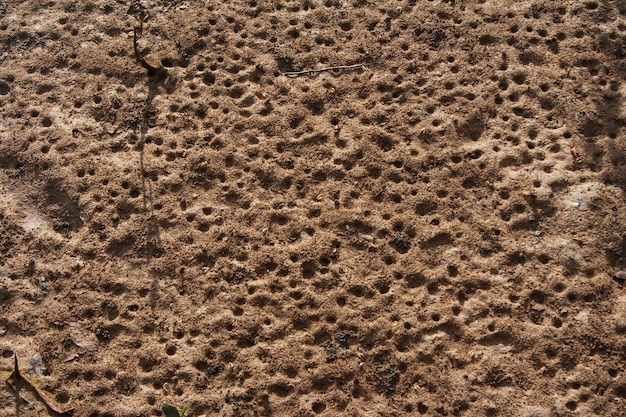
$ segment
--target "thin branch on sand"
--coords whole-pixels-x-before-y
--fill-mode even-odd
[[[282,75],[293,77],[315,73],[318,73],[326,71],[337,70],[344,70],[358,68],[360,68],[364,65],[359,63],[360,64],[347,65],[328,67],[321,68],[317,69],[310,69],[299,71],[283,72]]]
[[[48,408],[58,415],[63,416],[68,416],[73,414],[73,409],[63,409],[60,407],[52,400],[29,378],[20,372],[17,359],[17,354],[14,357],[14,370],[6,381],[7,384],[12,388],[15,393],[18,404],[20,399],[20,389],[24,384],[42,400]],[[16,408],[19,412],[19,405],[16,405]]]

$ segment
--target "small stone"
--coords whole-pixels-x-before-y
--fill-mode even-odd
[[[43,362],[41,354],[37,352],[32,357],[29,362],[29,373],[32,375],[48,375],[48,371]]]
[[[617,280],[624,281],[626,280],[626,270],[623,270],[618,272],[612,277]]]
[[[41,289],[45,292],[47,292],[49,289],[47,285],[45,277],[41,276],[40,275],[37,279],[37,282]]]
[[[588,312],[582,311],[574,317],[574,320],[579,321],[584,323],[588,323],[589,319],[589,315]]]

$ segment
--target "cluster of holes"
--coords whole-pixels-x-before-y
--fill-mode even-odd
[[[272,106],[263,105],[265,96],[247,92],[247,82],[266,76],[253,64],[247,62],[242,48],[236,48],[229,55],[225,54],[209,65],[199,64],[183,77],[191,102],[170,105],[170,113],[183,119],[190,117],[208,124],[214,114],[225,114],[228,118],[272,115]],[[441,85],[444,94],[439,96],[427,81],[416,83],[417,89],[412,92],[401,85],[408,79],[398,75],[391,81],[381,82],[373,87],[374,92],[362,92],[364,100],[377,98],[382,106],[399,104],[412,94],[419,95],[425,93],[435,103],[428,106],[423,123],[435,129],[434,138],[427,133],[420,136],[424,144],[428,145],[453,132],[446,120],[437,113],[438,106],[449,107],[463,100],[472,101],[476,99],[474,93],[463,91],[470,80],[445,79]],[[527,88],[539,89],[535,97],[542,110],[550,113],[558,103],[551,97],[555,84],[545,82],[537,85],[529,68],[516,66],[513,71],[503,64],[500,74],[493,80],[498,92],[494,99],[496,105],[512,106],[511,111],[503,110],[502,121],[514,123],[515,119],[535,116],[517,104],[528,98]],[[411,158],[399,159],[394,153],[405,150],[405,142],[397,135],[386,132],[370,136],[374,151],[386,156],[388,166],[369,164],[369,149],[356,158],[338,157],[333,161],[338,170],[351,171],[363,158],[369,180],[409,185]],[[382,238],[400,250],[381,252],[380,257],[387,266],[395,265],[412,245],[406,242],[416,238],[416,232],[393,223],[395,215],[385,213],[382,219],[390,224],[390,230],[376,229],[361,233]],[[414,215],[436,229],[450,220],[440,214],[456,196],[456,191],[449,188],[434,189],[429,197],[414,204]],[[541,142],[531,135],[527,138],[503,137],[502,144],[494,146],[494,151],[499,152],[509,144],[513,147],[526,147],[522,153],[501,156],[499,163],[501,168],[515,167],[542,159],[536,152]],[[327,254],[306,257],[293,253],[290,258],[303,281],[315,283],[317,277],[329,275],[336,259]],[[499,190],[498,197],[501,201],[500,216],[503,221],[510,223],[538,209],[550,209],[528,200],[513,198],[509,190]],[[331,180],[342,181],[344,177],[331,169],[306,169],[307,181],[291,176],[280,179],[281,189],[290,192],[303,189],[309,178],[320,183]],[[410,290],[424,288],[429,295],[436,295],[444,291],[445,281],[433,281],[419,273],[407,273],[396,278]],[[180,209],[186,221],[194,224],[198,231],[206,233],[210,230],[214,210],[208,206],[191,213],[187,201],[180,201]],[[179,143],[164,144],[161,138],[147,139],[146,144],[166,149],[152,149],[150,155],[172,162],[184,156]],[[533,24],[511,26],[511,32],[540,36],[549,47],[553,35],[559,43],[567,39],[564,33],[552,34],[550,30]],[[366,285],[358,284],[345,287],[345,295],[336,296],[337,307],[345,307],[354,298],[374,299],[374,292]],[[481,170],[486,167],[482,150],[477,149],[466,154],[453,154],[445,164],[452,167],[473,164]],[[394,122],[389,115],[375,110],[369,113],[356,114],[356,119],[364,128]],[[204,143],[217,152],[229,145],[220,136],[229,126],[214,126],[210,139],[191,142],[190,147]],[[533,259],[544,265],[553,261],[548,254],[532,255],[514,253],[507,255],[507,266],[523,265]],[[423,248],[449,246],[462,236],[446,232],[438,232],[426,239]],[[332,111],[323,97],[303,100],[304,107],[316,117]],[[241,202],[245,180],[233,186],[225,184],[221,190],[227,202]],[[250,150],[262,142],[255,137],[248,139],[248,157],[252,160],[258,157],[266,161],[275,160],[275,154],[265,150]],[[271,226],[288,229],[293,226],[293,217],[277,210],[271,217]],[[309,290],[301,289],[302,281],[291,281],[288,296],[297,301],[309,299]],[[273,191],[272,172],[252,169],[247,170],[267,189]],[[409,193],[395,190],[388,194],[388,200],[400,206],[414,200]],[[443,61],[450,73],[457,74],[463,69],[462,58],[450,55]],[[259,267],[259,274],[293,275],[274,262]],[[231,309],[233,318],[245,318],[248,314],[245,298],[238,298]],[[571,303],[589,296],[566,291],[564,284],[556,284],[553,289]],[[299,22],[293,18],[285,31],[288,38],[299,39],[304,36]],[[460,188],[467,190],[477,189],[481,180],[472,174],[459,179]],[[297,116],[288,122],[297,135],[308,128],[305,116]],[[446,323],[450,312],[429,311],[425,316],[434,323]],[[322,207],[313,207],[308,210],[309,220],[319,219],[320,228],[326,221]],[[388,294],[395,282],[387,279],[372,285],[380,295]],[[482,138],[484,127],[466,126],[466,136],[475,141]],[[459,266],[451,263],[444,268],[449,279],[462,278]],[[93,105],[116,107],[102,93],[93,95]],[[128,180],[119,185],[134,198],[139,196],[139,189]],[[273,387],[273,392],[280,396],[290,395],[294,388],[286,384]],[[295,147],[277,145],[276,153],[290,157],[298,151]],[[391,22],[386,20],[369,25],[371,30],[391,31]],[[501,42],[496,36],[484,35],[478,38],[479,44],[487,46]],[[313,401],[310,409],[317,414],[325,413],[327,406],[325,401]],[[174,356],[180,351],[175,341],[164,344],[165,355]],[[341,20],[338,29],[345,35],[353,30],[354,22]],[[328,122],[339,130],[344,122],[343,116],[333,114]],[[112,198],[119,197],[121,190],[107,181],[104,185]],[[336,41],[321,34],[314,39],[318,45],[333,45]],[[227,168],[239,169],[241,154],[237,154],[226,163]],[[78,169],[77,176],[84,179],[96,175],[94,170]],[[196,367],[210,374],[212,357],[205,360]],[[227,332],[238,331],[239,324],[235,320],[223,324]],[[196,99],[206,93],[214,94],[205,105],[196,104]],[[323,318],[330,325],[341,321],[341,316],[330,314]],[[430,410],[425,404],[419,403],[411,409],[423,414]],[[563,317],[551,317],[552,327],[563,327]],[[52,127],[53,121],[48,115],[40,120],[41,127]],[[560,143],[551,143],[547,151],[553,153],[562,152]],[[235,257],[239,262],[247,262],[249,257],[245,250]],[[526,55],[519,59],[531,65],[537,57]],[[0,83],[0,94],[9,93],[9,83]],[[410,43],[402,43],[401,50],[408,53],[414,49]],[[292,171],[299,161],[295,161],[281,162]],[[315,227],[306,227],[303,232],[312,237],[316,232]],[[353,190],[350,196],[356,200],[366,193]],[[339,2],[328,1],[323,5],[328,8],[339,7]],[[565,406],[570,410],[576,410],[577,401],[569,401]],[[276,9],[300,7],[277,2]],[[457,298],[461,304],[469,294],[459,291]],[[86,102],[78,98],[74,103],[75,108],[80,109]],[[401,324],[406,331],[416,326],[407,321]],[[224,37],[216,43],[225,45],[233,39]],[[288,240],[295,243],[301,233],[294,233]],[[31,110],[31,117],[40,118],[40,110]],[[331,143],[331,138],[317,144],[321,148]],[[185,129],[173,123],[171,129],[175,132]],[[151,371],[154,365],[147,362],[141,367]],[[310,21],[301,24],[307,30],[314,26]],[[156,174],[148,173],[146,177],[156,182]],[[244,338],[239,343],[247,347],[251,342]],[[237,19],[226,17],[228,24],[235,24]],[[264,325],[271,325],[272,318],[263,319]],[[542,181],[535,181],[532,186],[539,189]],[[541,298],[536,294],[530,298],[539,303]],[[519,301],[518,295],[511,295],[511,302]],[[256,293],[252,287],[247,290],[250,297]],[[209,20],[210,26],[216,26],[218,20]],[[41,151],[47,153],[51,146],[45,145]],[[584,6],[591,11],[598,7],[589,6],[590,2]],[[573,135],[566,131],[563,138],[568,139]],[[60,392],[57,399],[61,401],[66,397]],[[417,118],[416,114],[409,111],[408,117]],[[496,229],[491,232],[497,236],[502,232]],[[313,91],[304,89],[303,94],[308,95]],[[150,291],[144,290],[142,297],[148,296]],[[453,314],[458,315],[459,307],[455,307]],[[249,208],[249,202],[238,207]],[[407,301],[407,306],[414,306],[413,301]],[[137,311],[136,304],[128,310]],[[112,56],[123,55],[116,51]]]

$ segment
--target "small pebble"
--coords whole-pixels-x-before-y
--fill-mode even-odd
[[[37,278],[37,282],[43,291],[48,291],[48,287],[46,282],[45,277],[41,276]]]
[[[614,276],[614,278],[618,280],[625,281],[626,279],[626,270],[624,270],[617,272]]]

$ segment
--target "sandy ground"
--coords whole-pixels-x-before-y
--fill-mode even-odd
[[[137,44],[142,58],[164,70],[150,76],[134,56],[132,30],[137,24],[124,1],[0,1],[0,363],[2,380],[8,378],[16,354],[22,370],[63,409],[73,408],[75,417],[159,416],[162,402],[190,406],[187,416],[626,416],[626,295],[622,270],[626,269],[625,1],[256,0],[158,1],[146,4],[151,15]],[[1,416],[53,416],[26,388],[17,399],[7,384],[0,389]],[[346,69],[291,75],[284,73],[349,65]]]

